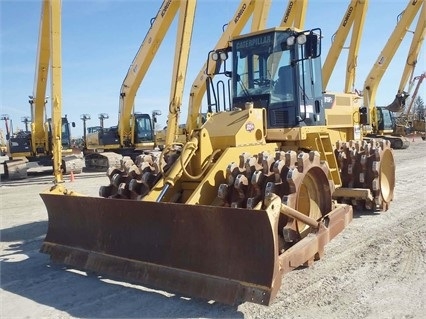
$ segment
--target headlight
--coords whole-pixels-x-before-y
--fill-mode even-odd
[[[288,37],[286,41],[287,41],[287,45],[289,46],[293,46],[295,42],[295,37],[293,36],[289,36],[291,37]]]
[[[305,34],[301,34],[300,35],[299,34],[297,38],[297,42],[300,46],[301,45],[305,44],[307,39]]]

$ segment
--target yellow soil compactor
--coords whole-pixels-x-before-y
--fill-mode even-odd
[[[301,30],[290,28],[273,28],[234,37],[229,47],[210,52],[209,63],[217,63],[215,74],[208,74],[208,79],[221,75],[229,80],[229,105],[220,106],[212,102],[225,100],[218,95],[225,93],[209,83],[208,102],[209,112],[203,125],[190,131],[186,144],[166,146],[161,153],[140,155],[135,161],[124,157],[121,168],[111,168],[107,173],[111,184],[100,187],[100,197],[90,197],[67,190],[60,183],[41,195],[47,208],[49,220],[48,229],[41,251],[50,255],[52,261],[103,275],[184,295],[238,305],[245,301],[269,305],[280,288],[283,274],[322,257],[325,245],[352,221],[353,206],[378,211],[386,211],[392,199],[395,182],[395,168],[393,152],[388,141],[363,141],[359,121],[359,98],[350,94],[323,94],[321,62],[321,29]],[[223,70],[231,64],[232,70]]]

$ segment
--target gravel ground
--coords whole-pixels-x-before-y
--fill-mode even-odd
[[[48,255],[38,253],[47,228],[47,214],[39,193],[49,188],[52,176],[36,176],[27,180],[11,182],[2,181],[0,188],[1,212],[1,225],[0,264],[1,268],[0,313],[1,318],[174,318],[178,317],[209,318],[425,318],[426,308],[426,215],[426,189],[425,185],[426,157],[426,143],[415,137],[408,150],[394,150],[397,166],[397,180],[394,200],[388,212],[380,214],[355,213],[353,222],[326,247],[325,256],[311,267],[298,269],[285,276],[278,296],[270,307],[247,303],[235,307],[182,297],[162,291],[148,289],[144,287],[110,280],[50,264]],[[96,196],[100,185],[107,185],[107,179],[104,174],[84,174],[76,176],[74,183],[66,179],[66,187],[85,194]]]

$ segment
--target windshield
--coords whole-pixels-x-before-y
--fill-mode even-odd
[[[136,118],[136,125],[135,129],[136,129],[137,140],[140,141],[153,141],[153,134],[152,130],[151,121],[149,117],[140,117]]]
[[[287,34],[279,33],[275,34],[271,33],[248,39],[235,40],[233,45],[236,50],[234,50],[234,71],[237,75],[237,80],[234,84],[234,88],[233,93],[234,97],[250,96],[264,94],[271,94],[271,103],[293,100],[294,96],[294,71],[291,65],[291,51],[280,46]],[[274,44],[279,43],[279,45]]]

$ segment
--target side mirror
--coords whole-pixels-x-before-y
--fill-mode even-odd
[[[75,122],[73,122],[71,123],[72,127],[75,127],[75,125],[76,127]]]
[[[311,32],[310,34],[306,35],[306,40],[304,54],[304,59],[315,58],[319,56],[320,56],[320,52],[319,48],[320,48],[318,35],[315,34]]]
[[[360,119],[359,120],[360,124],[364,125],[368,124],[368,116],[367,107],[364,106],[359,108]]]

